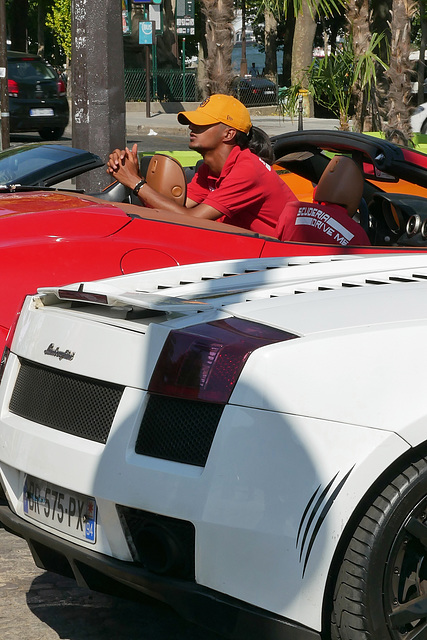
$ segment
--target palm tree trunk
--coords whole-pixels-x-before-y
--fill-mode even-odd
[[[264,12],[265,28],[265,64],[264,75],[270,78],[274,82],[276,82],[277,74],[277,58],[276,54],[277,46],[277,20],[266,4]]]
[[[291,77],[292,85],[296,85],[300,84],[302,88],[308,89],[308,78],[306,72],[312,61],[314,35],[316,30],[315,10],[311,13],[307,0],[303,0],[301,10],[296,17],[295,27],[292,51],[292,58]],[[309,96],[308,112],[307,117],[313,117],[314,113],[313,97]]]
[[[368,0],[354,0],[348,4],[348,18],[350,33],[352,39],[354,56],[356,60],[366,53],[367,47],[371,37],[369,22],[369,4]],[[353,95],[354,107],[353,127],[355,131],[362,132],[364,128],[364,123],[366,112],[366,108],[367,98],[364,91],[361,89],[360,82],[356,81],[352,91]]]
[[[229,94],[233,76],[231,64],[231,56],[233,45],[233,40],[231,24],[234,16],[234,9],[233,0],[201,0],[201,7],[206,19],[206,37],[208,56],[206,63],[207,85],[208,94],[221,93]]]
[[[411,28],[411,19],[414,7],[405,0],[393,0],[391,28],[391,42],[390,65],[385,74],[389,81],[387,107],[388,105],[387,122],[384,130],[387,139],[397,142],[407,144],[411,135],[411,131],[409,110],[411,91],[411,73],[409,60]]]
[[[426,4],[426,0],[419,0],[419,8],[421,29],[420,54],[417,66],[417,76],[418,86],[417,101],[419,105],[425,101],[424,92],[425,66],[425,54],[427,42],[427,27]]]
[[[293,4],[289,7],[283,38],[283,50],[282,81],[283,85],[287,87],[291,85],[291,76],[292,54],[292,45],[295,27],[295,16],[293,10]]]

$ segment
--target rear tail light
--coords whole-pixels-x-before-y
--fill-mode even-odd
[[[11,79],[8,79],[8,93],[9,97],[12,97],[17,98],[19,95],[19,89],[18,85],[16,81]]]
[[[293,334],[260,324],[235,318],[196,325],[185,329],[171,331],[161,352],[149,385],[149,392],[175,397],[218,403],[227,403],[246,361],[251,353],[258,348],[298,337]]]
[[[60,77],[57,84],[58,88],[58,92],[59,96],[65,96],[66,94],[66,86],[64,82]]]

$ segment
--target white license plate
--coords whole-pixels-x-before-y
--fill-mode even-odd
[[[97,508],[95,499],[75,492],[70,492],[63,488],[48,483],[44,481],[27,475],[24,480],[23,495],[23,510],[27,516],[41,523],[45,524],[79,539],[92,543],[96,543],[96,530]]]
[[[30,116],[54,116],[54,110],[51,108],[33,108],[35,109],[30,109]]]
[[[274,95],[274,90],[265,90],[264,93],[266,95]]]

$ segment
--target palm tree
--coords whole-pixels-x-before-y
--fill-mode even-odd
[[[231,62],[231,55],[233,46],[232,21],[234,17],[234,7],[233,0],[201,0],[201,8],[205,18],[206,30],[207,57],[205,61],[206,79],[207,77],[206,88],[208,95],[215,93],[229,93],[233,76]]]
[[[350,37],[352,42],[353,53],[356,60],[366,53],[366,49],[371,38],[369,0],[352,0],[349,4],[347,13]],[[354,109],[353,128],[361,133],[364,129],[364,124],[368,103],[375,101],[375,85],[369,88],[373,90],[368,92],[372,95],[367,95],[367,87],[362,91],[360,80],[358,77],[352,89],[352,96],[354,103]],[[373,120],[379,118],[378,109],[376,109],[372,115]],[[378,126],[382,126],[379,121]],[[374,126],[375,130],[378,127]]]
[[[264,40],[265,50],[265,75],[271,78],[271,80],[276,81],[277,71],[276,42],[277,44],[277,20],[271,8],[266,3],[264,10],[265,32]]]
[[[291,74],[291,79],[292,85],[299,86],[303,89],[307,90],[309,81],[307,71],[311,64],[313,59],[313,44],[316,28],[316,23],[317,1],[315,7],[307,0],[303,0],[296,17],[292,51]],[[307,115],[311,118],[314,114],[313,96],[309,94],[309,106]]]
[[[384,130],[387,139],[401,143],[408,144],[411,136],[410,111],[409,101],[411,93],[411,70],[409,61],[411,26],[411,19],[416,6],[406,0],[393,0],[391,27],[390,60],[390,65],[386,74],[389,84],[387,91],[386,112],[386,123]]]

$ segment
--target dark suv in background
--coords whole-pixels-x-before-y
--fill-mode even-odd
[[[62,136],[69,120],[69,107],[66,92],[66,86],[53,67],[39,56],[19,52],[7,51],[8,69],[8,83],[10,122],[10,133],[37,131],[44,140],[57,140]]]

